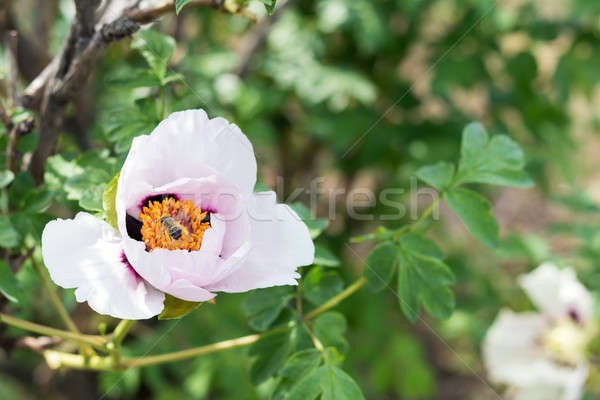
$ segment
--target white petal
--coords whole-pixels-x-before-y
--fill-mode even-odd
[[[163,308],[164,294],[148,284],[123,262],[121,241],[116,230],[105,222],[87,213],[80,213],[72,220],[54,220],[47,224],[42,235],[42,251],[44,260],[53,281],[63,288],[76,288],[75,294],[78,302],[87,301],[91,308],[101,314],[105,314],[124,319],[146,319],[158,314]]]
[[[569,268],[563,269],[558,269],[553,263],[544,263],[530,273],[519,276],[519,283],[527,293],[531,300],[540,311],[555,318],[565,318],[573,311],[577,314],[577,318],[583,322],[587,321],[593,312],[593,299],[591,295],[583,285],[579,282],[573,269]]]
[[[577,388],[581,382],[582,370],[587,377],[587,367],[582,365],[575,368],[557,364],[547,356],[541,344],[542,335],[549,329],[549,321],[544,315],[536,313],[524,313],[516,314],[509,310],[502,310],[490,328],[483,343],[483,359],[491,381],[498,383],[504,383],[517,388],[530,388],[538,386],[558,386],[561,392],[572,391]]]
[[[583,394],[586,381],[589,373],[587,366],[579,366],[562,381],[552,382],[546,382],[535,385],[523,387],[514,387],[511,391],[513,395],[509,397],[513,400],[580,400]]]
[[[250,235],[251,249],[245,261],[241,263],[223,279],[208,286],[209,290],[215,291],[238,292],[278,285],[297,285],[296,279],[300,276],[295,270],[300,266],[313,264],[314,256],[314,246],[307,227],[294,211],[286,205],[276,203],[275,192],[261,192],[253,195],[249,200],[248,209],[251,231]]]
[[[242,193],[251,194],[254,188],[257,168],[252,145],[238,127],[222,118],[208,119],[205,112],[201,110],[189,110],[174,113],[160,123],[149,136],[138,137],[134,141],[122,170],[119,184],[137,182],[146,182],[153,187],[161,186],[181,178],[200,178],[217,173],[225,177],[228,182],[236,186]]]

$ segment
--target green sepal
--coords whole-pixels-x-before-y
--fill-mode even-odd
[[[192,302],[180,299],[172,296],[168,294],[165,294],[164,307],[160,314],[158,316],[158,320],[178,319],[188,314],[198,308],[203,302]]]

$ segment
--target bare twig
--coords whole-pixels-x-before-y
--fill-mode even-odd
[[[61,52],[26,89],[22,101],[27,107],[40,108],[41,116],[39,131],[40,137],[39,144],[31,159],[30,171],[39,184],[42,180],[46,160],[52,153],[57,142],[59,130],[62,122],[62,112],[66,104],[73,98],[83,82],[87,81],[98,59],[108,44],[129,36],[139,29],[140,24],[151,22],[163,15],[174,11],[174,1],[168,1],[163,5],[148,9],[139,9],[135,3],[124,1],[117,3],[121,10],[119,17],[111,21],[99,24],[94,28],[93,19],[98,0],[76,0],[77,14]],[[224,10],[223,0],[197,0],[189,3],[185,8],[207,7]]]
[[[253,31],[248,35],[243,45],[242,51],[240,53],[240,62],[236,70],[236,74],[241,78],[244,78],[248,73],[255,55],[262,49],[266,42],[267,36],[273,25],[282,14],[287,9],[294,4],[297,0],[282,0],[278,2],[279,5],[270,17],[264,19],[254,27]]]
[[[17,58],[18,41],[17,32],[13,30],[6,32],[4,39],[5,48],[8,61],[8,83],[9,98],[11,99],[13,108],[20,105],[18,84],[19,82],[19,72]]]

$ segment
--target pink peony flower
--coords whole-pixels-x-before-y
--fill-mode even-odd
[[[72,220],[57,219],[47,224],[42,235],[42,251],[44,260],[53,281],[64,288],[73,288],[78,302],[86,301],[96,312],[126,319],[144,319],[159,314],[163,308],[164,292],[185,301],[200,302],[210,300],[219,292],[243,292],[258,288],[297,284],[297,267],[313,263],[314,247],[306,226],[288,205],[277,204],[274,192],[253,193],[257,168],[252,145],[238,127],[222,118],[209,119],[203,110],[190,110],[172,114],[158,125],[151,134],[136,137],[121,171],[115,200],[118,230],[106,222],[82,211]]]

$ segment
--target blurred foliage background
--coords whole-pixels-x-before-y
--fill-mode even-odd
[[[488,326],[502,306],[522,311],[533,308],[513,279],[546,259],[575,266],[587,287],[600,291],[600,227],[598,220],[600,193],[600,3],[594,0],[293,0],[279,1],[281,9],[255,23],[243,17],[201,8],[164,16],[153,28],[175,39],[164,84],[147,84],[146,61],[136,49],[136,36],[111,45],[99,61],[89,82],[82,82],[75,101],[66,106],[57,153],[48,160],[44,186],[37,189],[28,173],[18,174],[9,191],[3,191],[1,204],[19,204],[10,219],[15,234],[0,236],[2,247],[35,246],[45,223],[56,215],[67,217],[80,209],[102,211],[101,192],[122,164],[133,136],[150,132],[159,120],[162,106],[167,112],[202,107],[212,116],[223,116],[238,124],[255,146],[261,185],[276,189],[281,201],[309,203],[310,195],[306,190],[317,177],[323,190],[341,193],[333,198],[323,194],[313,204],[313,214],[330,222],[316,243],[334,253],[325,263],[342,264],[332,278],[339,288],[361,274],[371,243],[347,244],[352,236],[374,231],[382,222],[379,216],[396,211],[380,204],[359,209],[376,216],[371,220],[351,218],[346,211],[347,194],[354,189],[405,188],[393,198],[411,210],[421,208],[430,198],[409,196],[415,170],[426,163],[457,158],[462,127],[473,119],[482,122],[491,133],[507,133],[524,147],[535,189],[482,188],[492,201],[501,230],[501,245],[493,252],[468,236],[462,225],[443,208],[433,232],[456,276],[456,310],[447,321],[426,317],[411,325],[401,312],[393,289],[374,296],[363,289],[338,307],[347,320],[345,370],[356,380],[368,399],[496,399],[484,379],[479,347]],[[38,355],[19,345],[24,331],[0,327],[0,398],[207,399],[266,399],[274,380],[253,385],[249,371],[253,361],[244,348],[181,362],[119,373],[51,372]],[[133,354],[164,352],[240,336],[252,332],[243,311],[244,295],[226,294],[181,320],[137,323],[125,346]],[[34,51],[21,68],[23,86],[36,76],[62,45],[75,11],[71,0],[7,0],[0,12],[0,30],[17,29]],[[15,316],[58,326],[59,319],[40,297],[44,295],[30,259],[16,273],[24,294],[18,304],[1,305]],[[86,304],[77,305],[71,290],[60,293],[83,331],[96,331],[99,324],[115,325],[111,319],[93,314]],[[25,155],[37,146],[35,130],[20,139],[19,151]],[[9,83],[6,51],[2,47],[0,78]],[[410,213],[404,219],[382,223],[395,228],[410,220]],[[6,131],[0,137],[0,147],[6,148]]]

